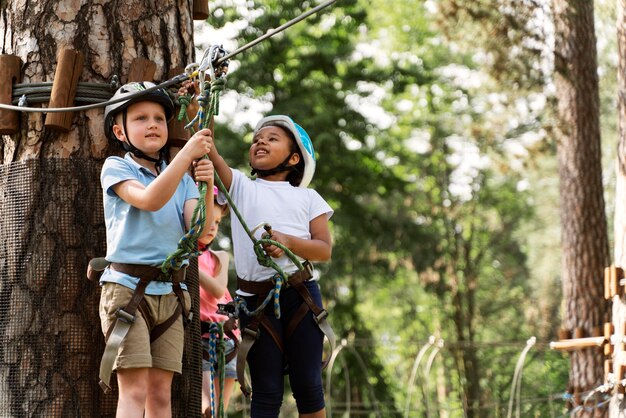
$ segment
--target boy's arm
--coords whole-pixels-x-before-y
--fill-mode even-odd
[[[326,214],[322,214],[311,221],[309,226],[311,235],[311,239],[303,239],[276,231],[272,231],[271,239],[282,244],[295,254],[305,259],[312,261],[327,261],[331,258],[332,252],[332,240],[328,223],[328,219]],[[272,245],[265,248],[267,253],[272,257],[276,258],[284,255],[284,251],[278,247]]]
[[[174,194],[181,180],[193,161],[209,153],[212,142],[212,135],[210,130],[204,129],[195,134],[187,143],[183,149],[177,154],[165,170],[156,177],[147,187],[135,180],[126,180],[111,187],[115,193],[122,199],[138,209],[150,211],[156,211],[162,208]]]
[[[218,272],[215,277],[212,277],[207,273],[202,270],[199,270],[199,282],[201,287],[208,293],[217,299],[223,297],[227,289],[228,275],[228,254],[222,250],[214,253],[220,261],[220,267]]]

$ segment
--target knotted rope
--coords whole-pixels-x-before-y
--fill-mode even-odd
[[[225,375],[225,354],[226,346],[224,337],[223,324],[216,322],[211,322],[208,333],[209,333],[209,358],[211,378],[210,380],[211,394],[211,417],[224,417],[224,406],[223,399]],[[215,402],[215,392],[214,377],[216,373],[215,366],[217,364],[217,369],[220,388],[220,393],[218,401],[219,409],[217,409],[218,413],[216,416],[215,411],[216,411]]]
[[[274,269],[277,273],[271,279],[274,283],[274,288],[270,291],[265,299],[257,308],[252,311],[248,309],[246,301],[242,298],[238,296],[234,297],[234,302],[236,310],[233,316],[238,318],[238,313],[241,309],[249,316],[255,316],[264,309],[273,298],[274,313],[277,320],[281,317],[279,300],[282,287],[288,281],[288,276],[272,258],[268,256],[264,249],[264,245],[273,245],[281,248],[284,252],[297,267],[302,270],[303,266],[294,253],[282,244],[276,241],[271,239],[271,226],[267,224],[260,224],[251,231],[249,228],[218,175],[216,173],[215,178],[218,189],[222,192],[231,208],[241,224],[244,230],[253,243],[253,249],[260,265]],[[259,227],[264,227],[266,231],[263,238],[259,239],[255,238],[254,233]]]
[[[206,182],[199,182],[198,187],[200,196],[192,217],[190,230],[179,240],[177,249],[164,260],[161,266],[161,270],[166,273],[171,269],[179,270],[188,259],[199,256],[202,252],[198,250],[197,241],[201,237],[206,221],[206,204],[207,186]],[[203,129],[209,125],[212,118],[219,114],[219,97],[225,86],[225,77],[223,76],[218,78],[214,78],[208,86],[202,78],[201,83],[202,90],[198,100],[200,106],[197,116],[184,128],[189,129],[197,122],[198,130]],[[178,116],[181,120],[183,113],[181,103],[181,111]],[[208,155],[206,154],[201,158],[208,159]],[[188,102],[185,106],[185,115],[186,109]]]
[[[279,298],[281,289],[289,278],[280,267],[264,250],[264,245],[273,245],[281,248],[284,252],[299,269],[303,269],[302,265],[295,255],[286,247],[280,243],[271,239],[271,227],[266,228],[267,233],[260,239],[256,239],[237,208],[217,173],[215,173],[215,181],[219,189],[224,195],[247,234],[252,241],[255,254],[260,265],[274,269],[277,273],[270,279],[276,284],[262,304],[252,311],[247,308],[245,300],[235,297],[236,309],[236,318],[240,309],[250,316],[255,315],[263,309],[273,298],[274,312],[277,319],[281,318]],[[218,55],[225,52],[221,47],[213,46],[205,52],[202,62],[198,67],[198,77],[200,84],[200,93],[198,97],[199,109],[195,117],[184,127],[191,130],[195,125],[200,130],[208,126],[214,117],[219,114],[219,97],[225,86],[227,63],[216,69],[213,64],[219,61]],[[179,269],[187,259],[198,256],[202,253],[197,249],[197,241],[203,231],[206,220],[206,204],[205,199],[207,191],[207,183],[199,182],[200,199],[193,214],[190,230],[180,239],[177,250],[164,261],[161,268],[166,274],[169,269]],[[186,109],[192,98],[182,94],[179,98],[181,109],[178,115],[179,120],[186,116]],[[205,83],[205,70],[208,70],[211,82]],[[202,158],[208,158],[207,154]]]

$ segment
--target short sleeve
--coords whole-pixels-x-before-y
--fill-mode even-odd
[[[184,185],[185,193],[185,201],[193,199],[199,199],[200,195],[198,187],[192,178],[189,174],[184,174],[182,181]]]
[[[312,189],[308,189],[310,196],[310,210],[309,208],[310,217],[309,222],[316,218],[320,216],[325,214],[328,220],[333,216],[334,210],[330,206],[321,196],[318,192]]]
[[[125,160],[119,157],[110,157],[106,159],[101,172],[101,185],[103,190],[107,194],[112,196],[116,194],[110,189],[117,184],[124,181],[138,178],[135,168]]]

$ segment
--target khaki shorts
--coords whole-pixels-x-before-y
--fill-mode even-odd
[[[138,368],[158,368],[163,370],[181,373],[184,342],[184,329],[181,315],[168,329],[151,344],[148,327],[141,313],[137,309],[135,321],[130,328],[119,349],[117,358],[114,364],[114,369]],[[117,319],[115,313],[119,307],[125,308],[135,290],[115,283],[105,283],[102,287],[99,310],[102,330],[105,336],[110,326]],[[165,322],[176,310],[179,301],[174,292],[163,296],[148,295],[144,296],[150,315],[154,320],[155,325]],[[188,312],[192,303],[188,292],[184,291],[185,307]]]

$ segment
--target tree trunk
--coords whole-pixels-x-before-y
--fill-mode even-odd
[[[616,192],[615,196],[616,206],[614,217],[615,221],[614,226],[615,247],[614,252],[615,264],[623,268],[626,267],[626,215],[624,211],[624,203],[626,199],[626,76],[624,72],[626,68],[626,3],[622,0],[618,0],[617,5],[617,23],[618,62],[617,81],[618,93],[617,97],[618,105],[618,137],[616,173]],[[626,305],[620,297],[616,296],[613,300],[612,320],[616,333],[621,333],[626,323]],[[611,399],[609,416],[615,418],[626,418],[626,406],[623,394],[617,392]],[[615,345],[613,360],[614,370],[618,364],[626,364],[626,354],[621,345]]]
[[[586,0],[554,0],[553,6],[555,29],[555,84],[558,103],[557,148],[559,167],[562,234],[562,277],[564,301],[563,327],[573,333],[578,330],[585,336],[593,336],[594,329],[601,328],[608,313],[608,306],[603,297],[603,272],[609,261],[607,230],[602,180],[599,119],[599,100],[593,2]],[[586,349],[571,353],[570,390],[574,392],[576,402],[584,400],[587,394],[603,383],[603,353],[596,349]],[[586,408],[576,408],[575,417],[600,417],[606,415],[606,408],[595,408],[596,398],[591,398]]]
[[[69,132],[55,131],[45,125],[46,115],[41,113],[19,113],[18,133],[3,136],[0,145],[0,333],[0,415],[15,417],[83,417],[114,416],[117,395],[103,395],[98,385],[99,364],[104,345],[98,314],[99,286],[85,279],[86,264],[91,257],[104,255],[106,245],[99,174],[103,160],[115,150],[108,144],[103,132],[103,107],[74,114]],[[144,57],[156,64],[154,80],[165,80],[172,69],[186,67],[194,58],[191,0],[82,0],[16,0],[0,2],[0,53],[19,57],[22,62],[21,83],[50,82],[54,81],[59,53],[66,48],[81,52],[84,58],[79,81],[106,85],[117,75],[121,83],[127,82],[131,60]],[[193,389],[188,375],[175,379],[174,416],[200,416],[199,386]],[[197,380],[199,360],[190,367]],[[186,346],[186,366],[188,370],[190,351]]]

